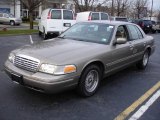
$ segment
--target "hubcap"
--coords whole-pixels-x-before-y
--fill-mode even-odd
[[[97,71],[95,70],[91,70],[87,75],[85,82],[85,87],[88,92],[93,92],[97,87],[99,80],[99,75]]]
[[[149,56],[147,52],[146,52],[143,57],[143,65],[146,66],[147,65]]]

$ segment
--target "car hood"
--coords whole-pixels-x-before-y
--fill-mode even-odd
[[[16,54],[22,54],[30,56],[38,59],[42,62],[50,62],[54,64],[68,64],[73,62],[73,60],[80,59],[85,57],[95,56],[95,54],[100,54],[98,53],[103,52],[102,48],[106,49],[106,45],[102,44],[88,42],[65,39],[61,39],[58,38],[54,39],[45,41],[35,44],[24,46],[17,50],[16,49]]]

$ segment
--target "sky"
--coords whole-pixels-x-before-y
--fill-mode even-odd
[[[160,11],[160,0],[153,0],[153,10],[158,10],[159,9]],[[149,0],[149,6],[151,6],[152,0]]]

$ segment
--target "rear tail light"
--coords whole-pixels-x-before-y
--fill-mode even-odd
[[[144,23],[142,23],[142,27],[144,27]]]
[[[48,12],[48,14],[47,19],[51,19],[51,12]]]
[[[88,21],[91,21],[91,16],[89,16],[88,19]]]

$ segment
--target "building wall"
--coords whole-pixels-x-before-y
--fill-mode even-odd
[[[21,5],[20,0],[16,0],[15,7],[13,2],[9,2],[7,1],[6,3],[6,0],[0,0],[0,12],[4,11],[8,12],[7,11],[12,14],[19,18],[19,17],[23,17],[23,12],[26,12],[27,14],[27,18],[28,16],[28,9],[27,11],[24,7],[23,9],[23,5]],[[73,0],[47,0],[41,5],[43,6],[41,6],[34,11],[38,11],[38,16],[40,16],[43,10],[47,8],[61,8],[72,9],[74,10]],[[37,13],[36,16],[34,17],[37,17]]]
[[[18,1],[15,3],[15,7],[13,3],[7,3],[9,2],[6,3],[4,2],[0,4],[0,12],[10,13],[11,14],[15,15],[15,17],[19,18],[20,16],[20,11],[21,13],[20,8],[20,1]]]

